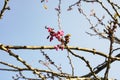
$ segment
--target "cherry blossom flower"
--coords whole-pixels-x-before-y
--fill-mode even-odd
[[[58,46],[54,46],[54,47],[56,50],[57,52],[59,48]]]
[[[62,43],[53,47],[56,49],[57,52],[58,50],[59,49],[63,50],[64,48],[64,42],[65,42],[63,38],[64,34],[64,31],[62,30],[58,30],[60,31],[55,32],[53,28],[48,27],[44,27],[48,30],[49,34],[50,35],[46,38],[50,40],[50,43],[54,38],[54,37],[60,42]],[[65,38],[65,40],[66,40],[66,39]],[[67,41],[68,41],[68,40],[67,39]]]
[[[60,30],[56,33],[59,34],[61,36],[63,36],[64,35],[64,31]]]
[[[47,27],[48,32],[54,31],[53,30],[53,29],[49,27]]]
[[[62,51],[64,49],[64,45],[59,45],[59,47]]]
[[[59,40],[57,41],[61,41],[63,34],[64,36],[64,31],[60,30],[56,33],[55,37]]]
[[[53,36],[50,37],[50,43],[53,39]]]
[[[58,49],[64,50],[62,49],[64,49],[64,45],[60,44],[56,46],[53,47],[58,51]]]
[[[55,37],[59,40],[57,41],[61,41],[61,36],[57,34]]]

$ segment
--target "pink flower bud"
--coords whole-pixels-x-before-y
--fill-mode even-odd
[[[50,37],[50,43],[53,39],[53,36]]]
[[[61,36],[63,36],[64,35],[64,31],[60,30],[56,33],[59,34]]]
[[[47,28],[49,33],[50,32],[53,30],[53,29],[49,27]]]
[[[61,40],[61,36],[58,34],[55,36],[58,40],[59,42]]]
[[[54,46],[54,47],[56,50],[57,52],[59,48],[58,46]]]
[[[60,45],[59,49],[60,48],[62,51],[64,49],[64,45]]]

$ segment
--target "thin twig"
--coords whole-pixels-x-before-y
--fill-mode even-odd
[[[81,5],[77,5],[78,7],[79,14],[80,12],[84,17],[85,15],[86,20],[88,21],[91,26],[91,27],[95,27],[94,26],[91,21],[88,17],[80,6]]]
[[[111,25],[113,24],[111,22],[110,25],[111,23],[110,27],[108,26],[106,33],[107,33],[109,38],[110,44],[109,51],[109,55],[107,63],[107,67],[104,75],[104,79],[106,80],[108,77],[109,72],[110,68],[111,59],[113,48],[114,38],[114,34],[116,27],[117,29],[116,24]]]
[[[58,21],[58,26],[61,31],[61,22],[60,18],[61,10],[61,0],[59,0],[58,6],[59,7],[54,9],[59,13],[57,13]]]
[[[120,50],[120,46],[119,48],[113,49],[112,53],[115,51]]]
[[[68,51],[73,55],[78,58],[84,61],[87,65],[94,77],[94,78],[99,80],[99,78],[97,77],[89,63],[89,61],[88,61],[83,57],[76,54],[70,50],[67,46],[68,45],[64,45],[66,46]]]
[[[104,62],[93,69],[95,73],[96,74],[97,74],[105,68],[106,68],[107,64],[106,60],[105,62]],[[87,74],[82,76],[83,77],[91,77],[92,75],[91,71],[90,73]],[[110,63],[112,63],[116,61],[117,60],[112,59]],[[120,57],[120,53],[116,55],[116,57]]]
[[[74,76],[74,67],[72,63],[72,61],[70,57],[70,53],[68,51],[67,54],[68,52],[67,58],[69,59],[69,63],[72,69],[72,76]]]
[[[5,48],[5,46],[4,45],[0,45],[0,49],[4,50],[5,52],[9,53],[9,55],[14,57],[15,58],[29,69],[33,71],[33,73],[37,74],[39,77],[39,78],[43,78],[41,79],[45,80],[45,77],[40,74],[40,72],[38,72],[32,67],[28,64],[25,62],[27,61],[25,61],[17,55],[12,52],[9,48]]]
[[[78,0],[78,1],[68,7],[70,8],[67,9],[68,11],[73,9],[72,8],[72,7],[77,5],[80,4],[81,0]]]
[[[11,64],[1,61],[0,60],[0,64],[2,64],[10,67],[16,69],[20,70],[21,68],[17,66]]]
[[[102,7],[110,16],[113,20],[116,20],[107,8],[106,8],[101,0],[97,0],[97,1]]]
[[[9,1],[10,0],[4,0],[4,4],[2,10],[0,12],[0,18],[1,20],[4,13],[6,10],[10,10],[11,9],[7,6]]]
[[[82,1],[90,3],[96,2],[96,0],[82,0]]]
[[[36,70],[40,72],[49,73],[53,75],[58,77],[59,75],[59,77],[70,78],[78,78],[82,79],[87,78],[85,79],[89,79],[91,78],[85,77],[83,78],[79,76],[73,76],[69,74],[65,73],[59,73],[52,71],[45,70],[41,69],[43,70],[37,69]],[[8,69],[0,68],[1,71],[12,71],[16,72],[23,71],[33,71],[27,68],[21,68],[21,70],[13,69]]]
[[[115,12],[118,16],[120,19],[120,15],[116,9],[113,3],[114,2],[112,2],[109,0],[107,0],[108,2],[112,7]]]
[[[58,68],[56,69],[62,73],[62,71],[60,67],[55,64],[55,62],[53,62],[53,60],[43,51],[41,50],[43,49],[40,50],[43,55],[44,57],[45,55],[45,59],[52,65],[56,68]],[[52,70],[48,65],[44,65],[46,66],[51,70]]]

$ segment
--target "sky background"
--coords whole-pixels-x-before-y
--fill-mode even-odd
[[[34,45],[41,46],[45,45],[52,46],[59,44],[61,44],[56,40],[52,40],[54,41],[50,42],[46,39],[49,34],[45,28],[45,26],[49,26],[53,28],[57,31],[59,30],[58,26],[57,17],[57,11],[55,11],[55,9],[58,5],[58,0],[48,0],[47,4],[46,2],[41,3],[40,0],[9,0],[9,5],[11,10],[5,12],[3,19],[0,20],[0,43],[7,45]],[[93,49],[94,48],[99,51],[106,53],[110,52],[109,51],[109,41],[101,38],[97,36],[92,37],[85,33],[85,32],[89,32],[93,33],[92,29],[91,31],[90,29],[90,25],[88,21],[86,20],[84,16],[79,13],[76,6],[74,6],[72,11],[67,11],[68,7],[73,3],[77,1],[78,0],[62,0],[61,9],[61,20],[62,30],[63,30],[65,34],[71,34],[71,37],[69,45],[72,46],[77,46],[85,48],[89,48]],[[13,52],[19,55],[30,64],[34,67],[43,69],[47,69],[47,68],[40,64],[38,64],[38,60],[45,60],[43,55],[41,54],[39,50],[13,50]],[[67,54],[66,50],[61,51],[60,49],[59,51],[53,50],[42,50],[46,52],[56,64],[62,67],[63,71],[66,72],[71,73],[71,68],[70,68],[68,59],[66,58]],[[81,6],[87,15],[88,15],[94,25],[97,22],[95,18],[89,16],[92,9],[94,9],[98,17],[102,18],[103,14],[105,17],[104,21],[106,25],[108,23],[107,22],[110,18],[102,8],[97,4],[96,3],[90,4],[82,2]],[[92,67],[96,66],[105,60],[105,59],[100,56],[91,54],[85,52],[77,51],[73,51],[77,54],[79,54],[83,56],[88,60],[90,60],[90,63]],[[71,56],[73,63],[74,61],[75,74],[80,76],[89,72],[89,70],[84,63],[84,62],[72,56]],[[20,66],[21,66],[25,67],[15,59],[7,54],[3,51],[0,51],[0,59],[1,61],[5,61],[11,64],[14,64]],[[119,66],[120,64],[119,62],[116,62],[111,65],[111,68],[109,76],[111,78],[115,78],[119,80],[120,78]],[[12,76],[14,76],[18,73],[12,73],[8,72],[0,71],[0,80],[4,80],[9,79],[7,80],[12,80]],[[1,10],[3,5],[4,1],[5,0],[0,0],[0,8]],[[24,75],[29,76],[30,75],[34,77],[35,76],[28,73],[26,75],[26,71]],[[99,74],[99,76],[103,76],[104,70]],[[110,7],[110,11],[114,13],[109,5],[106,4],[107,7]],[[44,9],[43,5],[47,5],[48,9]],[[117,36],[120,37],[119,33],[119,29],[116,33]],[[6,67],[7,68],[6,66],[0,64],[0,68]],[[99,26],[99,29],[101,30],[104,28],[101,26]],[[118,3],[120,1],[118,0],[112,0]],[[116,45],[113,47],[119,47],[120,45]],[[55,70],[53,66],[51,66],[54,70]],[[113,54],[114,55],[118,53]]]

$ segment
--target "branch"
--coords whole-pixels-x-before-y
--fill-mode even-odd
[[[79,13],[80,13],[84,16],[91,26],[91,27],[95,27],[94,26],[91,21],[88,17],[83,10],[80,5],[76,5],[78,6],[78,9]]]
[[[57,12],[58,22],[58,26],[61,31],[61,23],[60,19],[61,9],[61,0],[59,0],[58,8],[55,8],[55,9],[58,13]]]
[[[85,77],[83,78],[79,76],[73,76],[69,74],[65,73],[59,73],[52,71],[44,70],[36,69],[37,71],[42,72],[49,73],[55,76],[63,77],[68,79],[71,78],[79,78],[84,79],[84,78],[88,79],[88,77]],[[23,71],[33,71],[27,68],[21,68],[20,70],[12,69],[6,69],[0,68],[0,70],[5,71],[12,71],[16,72]],[[90,78],[89,77],[89,79],[90,79]]]
[[[107,79],[108,77],[108,75],[110,68],[111,57],[113,52],[113,48],[114,38],[114,33],[117,27],[116,28],[116,24],[114,24],[110,26],[109,25],[106,31],[106,34],[108,34],[108,36],[110,43],[109,51],[109,55],[107,63],[107,67],[105,72],[104,79]]]
[[[69,63],[72,69],[72,74],[74,77],[74,66],[71,59],[70,54],[71,53],[67,52],[68,53],[67,57],[69,61]]]
[[[72,7],[77,5],[80,4],[81,0],[80,0],[69,6],[68,10],[67,8],[68,11],[72,10]]]
[[[47,61],[55,67],[58,71],[62,73],[62,72],[61,68],[57,65],[55,63],[44,51],[41,50],[43,49],[40,50],[43,55]],[[53,70],[49,68],[48,65],[44,65],[47,67],[52,71]],[[39,61],[40,63],[41,61],[42,60]],[[42,62],[43,62],[44,61],[42,61]]]
[[[89,63],[89,61],[88,61],[83,57],[76,54],[70,50],[67,46],[66,44],[67,49],[71,54],[80,59],[84,61],[87,65],[95,79],[99,80],[98,77],[97,77]]]
[[[115,12],[118,16],[120,19],[120,16],[114,5],[114,3],[109,0],[107,0],[108,2],[112,7]]]
[[[2,64],[10,67],[16,69],[21,70],[21,68],[11,64],[1,61],[0,60],[0,64]]]
[[[92,27],[92,30],[96,33],[95,36],[97,35],[104,39],[110,39],[108,37],[104,35],[106,33],[102,33],[98,31],[95,27]],[[119,44],[120,44],[120,39],[116,36],[114,36],[114,43]],[[92,36],[95,35],[87,32],[86,32],[88,34]]]
[[[33,73],[37,74],[39,77],[39,78],[43,78],[41,79],[45,80],[44,76],[41,75],[40,72],[38,72],[32,67],[28,64],[25,62],[27,61],[25,61],[17,55],[13,53],[10,49],[6,48],[5,47],[4,45],[0,45],[0,49],[5,51],[5,52],[9,53],[9,55],[15,58],[29,69],[33,71]]]
[[[116,20],[110,12],[103,4],[101,0],[97,0],[97,1],[102,7],[110,16],[112,19],[116,21]]]
[[[96,0],[82,0],[82,1],[90,3],[96,2]]]
[[[107,66],[107,62],[106,61],[104,62],[93,69],[95,73],[96,74],[97,74],[101,71]],[[88,77],[92,76],[92,73],[91,72],[87,74],[82,76],[83,77]],[[111,60],[110,64],[114,62],[115,61],[117,60]],[[117,54],[116,57],[120,57],[120,54]]]
[[[8,8],[7,5],[9,1],[10,0],[5,0],[4,3],[4,5],[1,11],[0,12],[0,18],[1,20],[3,15],[6,10],[10,10],[9,6]]]
[[[47,49],[55,49],[54,46],[16,46],[8,45],[4,45],[5,48],[12,49],[17,49],[15,50],[20,49],[25,49],[23,50],[27,49],[32,50]],[[94,54],[96,54],[107,58],[110,56],[102,52],[98,51],[94,49],[83,48],[75,46],[68,46],[69,49],[74,50],[82,51],[87,52]],[[120,58],[119,57],[115,57],[111,56],[111,60],[112,59],[120,61]],[[64,49],[67,49],[67,47],[64,47]],[[3,45],[2,43],[1,45]],[[1,50],[1,46],[0,48]]]

